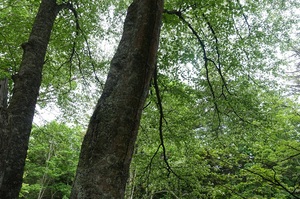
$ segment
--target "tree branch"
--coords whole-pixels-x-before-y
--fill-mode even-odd
[[[203,52],[204,68],[205,66],[206,73],[206,77],[211,94],[213,98],[213,101],[214,107],[216,111],[218,119],[218,125],[217,129],[219,129],[221,125],[221,121],[220,112],[218,105],[216,102],[216,98],[215,93],[213,89],[213,87],[210,81],[208,65],[208,61],[210,60],[207,56],[205,45],[203,40],[202,40],[197,32],[189,22],[187,22],[183,16],[181,11],[171,10],[173,11],[164,10],[164,13],[176,15],[183,23],[187,25],[197,39],[197,40],[199,43]]]
[[[173,174],[180,179],[182,178],[176,174],[173,170],[169,164],[166,153],[166,148],[164,143],[163,132],[163,127],[164,115],[162,103],[159,89],[157,79],[157,65],[156,65],[154,73],[154,78],[153,76],[154,82],[154,86],[156,94],[157,99],[157,103],[160,115],[159,125],[159,129],[160,141],[161,141],[160,146],[162,147],[163,151],[163,158],[165,163],[167,167],[168,172]]]
[[[215,47],[217,54],[217,64],[214,62],[213,62],[220,76],[224,86],[225,86],[226,90],[229,94],[231,94],[227,86],[227,84],[224,77],[222,73],[221,64],[220,58],[221,56],[219,49],[219,45],[218,38],[215,31],[214,30],[214,29],[209,21],[205,15],[206,14],[202,14],[202,15],[208,26],[210,30],[211,31],[215,41]],[[223,94],[225,95],[224,92]]]
[[[276,173],[274,169],[272,169],[274,173],[273,179],[275,180],[273,182],[273,180],[268,178],[259,173],[252,171],[249,169],[243,168],[244,170],[256,175],[260,177],[264,180],[271,183],[272,184],[280,187],[290,194],[292,196],[297,199],[300,199],[300,197],[297,196],[286,187],[280,182],[278,181],[280,180],[276,179]]]
[[[80,31],[82,35],[86,44],[87,49],[89,58],[90,59],[95,79],[101,86],[103,90],[103,85],[99,79],[96,73],[96,68],[93,60],[94,60],[91,52],[89,43],[87,37],[84,32],[81,28],[80,26],[78,13],[73,4],[68,2],[69,3],[65,3],[58,5],[58,10],[66,9],[70,10],[73,14],[75,19],[76,29],[76,37],[80,36],[79,35],[79,33]],[[74,40],[71,54],[69,60],[65,63],[70,63],[70,68],[74,55],[76,54],[78,58],[79,59],[80,59],[76,51],[76,40]],[[79,70],[85,82],[85,80],[84,75],[82,71],[81,65],[79,65]],[[70,69],[71,71],[71,68]]]
[[[244,13],[242,14],[245,22],[248,28],[248,35],[252,34],[251,33],[251,27],[248,21],[248,18]],[[237,2],[239,6],[240,10],[244,11],[243,10],[243,8],[239,0],[237,0]]]

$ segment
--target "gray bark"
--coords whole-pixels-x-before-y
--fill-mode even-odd
[[[8,92],[8,79],[6,78],[2,78],[4,79],[0,80],[0,109],[4,109],[7,108],[7,104]]]
[[[26,155],[27,154],[28,142],[36,103],[42,78],[42,70],[47,47],[54,21],[59,10],[55,0],[42,0],[38,13],[34,22],[32,30],[28,41],[22,45],[23,51],[24,49],[22,60],[18,74],[13,77],[14,83],[13,94],[8,107],[2,106],[0,114],[0,137],[1,141],[0,152],[0,199],[13,199],[17,198],[21,187]],[[1,99],[5,100],[3,95]]]
[[[163,6],[163,0],[136,0],[129,6],[124,26],[123,35],[115,55],[111,62],[110,70],[107,79],[103,92],[97,104],[94,112],[90,120],[89,126],[82,145],[79,163],[71,195],[71,199],[97,199],[99,198],[120,199],[124,197],[125,188],[128,176],[130,164],[141,116],[142,109],[149,89],[149,85],[155,68],[155,64],[159,40],[159,36]]]
[[[0,162],[2,158],[2,152],[4,153],[6,149],[5,150],[6,142],[6,136],[4,136],[4,132],[6,135],[6,131],[5,131],[7,124],[7,106],[8,88],[8,82],[7,78],[3,78],[5,79],[0,80],[0,159],[1,157]],[[0,187],[3,180],[3,177],[4,171],[2,171],[1,164],[3,163],[0,163]]]

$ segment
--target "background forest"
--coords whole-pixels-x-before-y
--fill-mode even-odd
[[[296,0],[263,0],[259,1],[237,0],[166,0],[157,61],[157,76],[152,81],[147,101],[144,108],[126,190],[126,198],[149,198],[153,199],[166,198],[220,198],[237,199],[242,198],[291,199],[300,198],[300,126],[299,81],[300,45],[299,36],[300,2]],[[78,161],[81,144],[93,109],[102,91],[109,65],[122,33],[122,27],[129,1],[97,1],[71,0],[74,10],[64,10],[60,12],[55,22],[47,52],[33,128],[31,134],[20,198],[56,199],[69,198]],[[0,80],[7,79],[11,94],[13,86],[13,77],[19,69],[22,55],[21,44],[27,41],[40,1],[32,0],[1,0],[0,5]]]

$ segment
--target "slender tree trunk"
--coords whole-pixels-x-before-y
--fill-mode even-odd
[[[33,120],[34,112],[42,77],[42,70],[46,51],[54,21],[59,10],[55,0],[42,0],[38,13],[34,22],[32,30],[28,41],[22,45],[24,51],[22,60],[18,74],[13,77],[14,83],[13,94],[8,107],[4,106],[1,108],[0,117],[0,137],[1,141],[0,152],[0,199],[13,199],[17,198],[21,187],[26,155],[27,154],[28,142]]]
[[[113,199],[119,199],[124,198],[125,187],[128,176],[130,164],[139,125],[142,110],[149,89],[149,85],[155,68],[155,64],[159,40],[159,36],[163,6],[163,0],[135,0],[128,9],[124,25],[123,35],[115,55],[111,62],[111,66],[103,92],[97,104],[94,112],[90,120],[89,126],[82,145],[79,163],[71,195],[71,199],[102,199],[106,198]]]

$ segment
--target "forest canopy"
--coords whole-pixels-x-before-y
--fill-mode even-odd
[[[295,50],[300,48],[299,36],[300,2],[296,0],[264,0],[260,1],[236,0],[165,0],[163,9],[159,44],[155,66],[155,71],[151,79],[146,101],[143,107],[139,130],[135,144],[124,198],[223,198],[233,199],[244,198],[276,198],[289,199],[300,198],[300,113],[297,87],[299,82],[298,70],[299,56]],[[118,52],[117,44],[121,41],[127,9],[131,2],[127,0],[113,1],[92,1],[72,0],[68,2],[62,1],[55,1],[57,5],[65,5],[66,9],[60,11],[55,20],[43,65],[42,80],[37,101],[34,124],[31,131],[20,198],[69,198],[79,158],[80,147],[97,102],[103,92],[114,54]],[[22,44],[27,41],[41,1],[31,0],[22,1],[12,0],[1,0],[0,5],[0,81],[6,81],[8,86],[7,101],[8,107],[13,97],[15,77],[19,72],[22,55]],[[48,121],[48,115],[55,115],[54,121]],[[0,85],[0,101],[4,100],[2,93]]]

